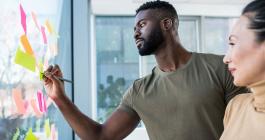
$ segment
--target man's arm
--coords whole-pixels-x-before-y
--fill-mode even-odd
[[[64,86],[62,82],[57,78],[63,76],[58,66],[52,67],[51,65],[45,73],[45,87],[49,95],[54,101],[57,105],[67,121],[81,139],[88,140],[119,140],[124,138],[131,132],[135,129],[140,120],[139,116],[130,114],[125,111],[121,109],[117,109],[104,124],[99,124],[83,114],[69,99],[66,95],[64,90]]]

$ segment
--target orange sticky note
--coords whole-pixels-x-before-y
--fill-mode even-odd
[[[37,106],[37,101],[34,99],[33,99],[30,101],[31,105],[31,106],[37,118],[41,118],[42,114],[39,110]]]
[[[26,35],[22,35],[20,38],[20,40],[26,52],[27,53],[31,55],[33,55],[33,51],[29,42]]]
[[[25,114],[26,113],[26,109],[24,104],[24,100],[23,100],[21,91],[17,89],[13,89],[12,91],[12,95],[16,105],[18,113],[21,114]]]

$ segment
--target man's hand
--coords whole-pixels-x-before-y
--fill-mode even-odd
[[[49,67],[44,73],[44,83],[47,94],[48,92],[49,97],[55,101],[59,99],[64,96],[65,96],[65,91],[63,82],[58,79],[60,76],[62,79],[63,75],[58,65],[54,65],[56,66],[49,66]]]

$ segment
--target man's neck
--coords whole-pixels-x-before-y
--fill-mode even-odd
[[[162,47],[161,48],[161,49],[156,52],[155,56],[158,66],[162,71],[166,72],[175,71],[179,68],[186,64],[191,57],[191,53],[186,50],[182,47],[180,43],[174,42],[176,43],[171,43],[166,45]]]

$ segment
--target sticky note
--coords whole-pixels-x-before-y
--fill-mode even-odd
[[[26,35],[22,35],[20,38],[20,40],[26,52],[27,53],[31,55],[33,55],[33,51],[30,44]]]
[[[36,14],[33,12],[31,12],[32,17],[36,27],[38,28],[39,31],[40,29],[39,24],[38,23]]]
[[[37,101],[35,99],[31,99],[30,103],[33,110],[37,118],[41,118],[42,116],[42,114],[39,110],[37,106]]]
[[[39,61],[38,70],[39,68],[39,76],[40,80],[43,80],[44,76],[44,69],[43,71],[44,67],[43,69],[44,66],[42,62],[43,61]]]
[[[39,106],[39,108],[41,112],[44,112],[43,105],[43,96],[41,91],[39,90],[37,91],[37,95]]]
[[[49,21],[50,20],[46,20],[45,24],[47,28],[49,33],[51,34],[55,33],[53,27]]]
[[[46,119],[45,122],[44,126],[46,137],[49,138],[50,136],[50,134],[51,132],[49,119]]]
[[[19,47],[18,47],[15,58],[15,63],[20,65],[25,68],[34,72],[35,72],[36,61],[34,56],[28,54],[23,52]]]
[[[26,113],[26,109],[24,105],[24,100],[23,100],[21,91],[17,89],[13,89],[12,92],[12,96],[17,108],[18,113],[23,115],[24,114]]]
[[[27,34],[26,21],[26,14],[21,4],[20,5],[20,10],[21,20],[21,24],[25,33],[26,34]]]
[[[51,140],[56,140],[56,131],[55,124],[52,124],[51,127]]]
[[[20,134],[20,130],[17,128],[15,133],[12,138],[12,140],[18,140]]]
[[[29,128],[28,133],[27,131],[26,136],[24,140],[38,140],[38,138],[33,134],[32,129],[33,128]]]
[[[45,31],[45,29],[42,25],[41,27],[41,31],[43,39],[44,44],[47,44],[47,39]]]
[[[53,44],[49,44],[49,46],[48,46],[51,54],[53,58],[54,57],[58,55],[58,47],[57,43],[51,43]]]

